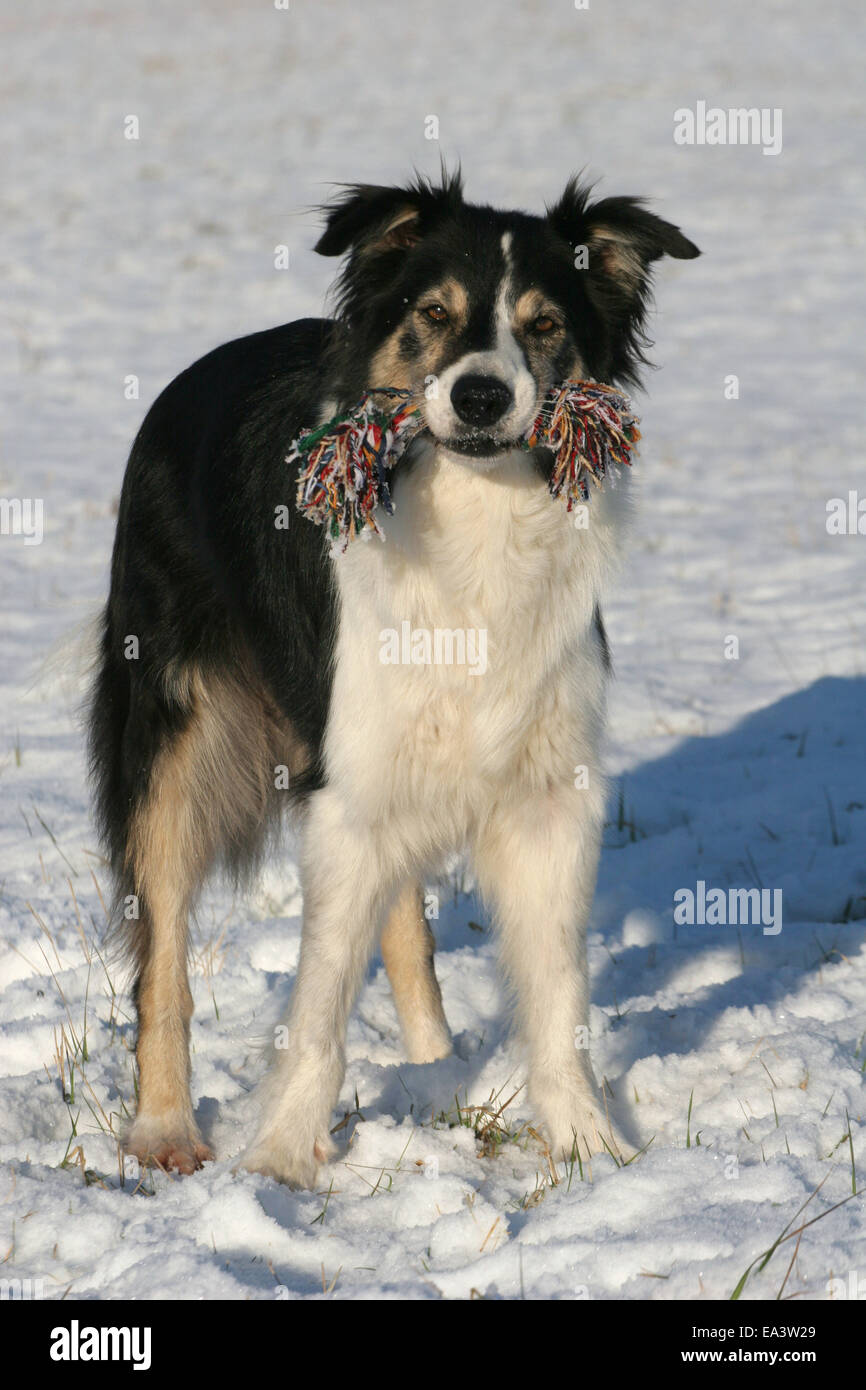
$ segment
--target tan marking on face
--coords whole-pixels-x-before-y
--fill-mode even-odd
[[[468,316],[469,298],[466,288],[454,278],[449,278],[425,293],[420,307],[434,303],[441,303],[448,313],[450,322],[445,326],[459,332],[465,327]]]
[[[401,347],[401,342],[406,326],[404,320],[384,343],[372,359],[369,373],[369,384],[370,388],[387,387],[404,390],[414,390],[416,386],[417,368],[415,361],[407,359]]]
[[[586,380],[586,368],[579,354],[575,351],[566,370],[565,380],[572,381],[582,381]]]
[[[412,391],[419,399],[423,394],[426,378],[440,374],[454,336],[465,327],[469,310],[469,297],[464,285],[450,277],[426,291],[415,305],[409,306],[399,323],[373,357],[370,365],[369,380],[371,387],[387,387]],[[441,304],[448,314],[448,322],[439,326],[426,320],[420,310],[432,304]],[[412,332],[419,344],[417,353],[408,357],[401,343],[408,329]]]
[[[558,327],[546,335],[533,334],[529,331],[536,320],[549,315],[558,326],[564,322],[563,309],[550,299],[539,289],[535,287],[523,292],[517,300],[514,313],[515,332],[524,334],[524,345],[540,382],[546,382],[549,377],[551,358],[562,345],[562,329]],[[585,368],[579,355],[575,349],[563,379],[572,380],[584,380]]]
[[[552,313],[552,306],[548,306],[544,295],[538,288],[531,288],[520,295],[515,306],[514,315],[515,326],[519,329],[525,329],[549,308]]]
[[[564,316],[562,308],[549,298],[539,288],[531,288],[523,293],[517,301],[514,312],[513,322],[516,333],[527,333],[537,319],[549,316],[557,326],[548,336],[550,343],[560,341]]]

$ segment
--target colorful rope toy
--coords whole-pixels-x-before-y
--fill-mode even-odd
[[[352,410],[300,435],[291,445],[285,462],[298,465],[297,507],[310,521],[327,526],[331,539],[346,548],[349,541],[368,527],[382,536],[374,514],[379,504],[390,514],[394,513],[387,476],[413,439],[426,428],[419,406],[408,405],[409,392],[383,387],[366,393]],[[641,436],[626,397],[612,387],[594,382],[569,381],[549,391],[533,424],[519,442],[521,449],[548,448],[555,456],[549,486],[552,496],[565,498],[568,510],[589,498],[589,479],[598,487],[621,466],[630,466],[632,452]],[[376,396],[396,397],[402,402],[395,407],[377,404]]]

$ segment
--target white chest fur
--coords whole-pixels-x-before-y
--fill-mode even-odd
[[[520,796],[572,782],[576,764],[593,764],[603,712],[603,670],[593,614],[606,575],[619,552],[626,500],[624,480],[591,496],[583,528],[561,499],[553,499],[525,453],[514,453],[488,472],[431,447],[400,482],[394,516],[384,518],[385,543],[372,535],[334,556],[339,608],[333,693],[325,749],[329,782],[372,824],[399,818],[403,833],[454,848],[467,839],[492,800]]]

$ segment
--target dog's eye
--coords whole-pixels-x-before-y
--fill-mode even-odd
[[[448,313],[441,304],[435,303],[424,308],[422,312],[429,321],[439,324],[443,324],[448,321]]]
[[[548,334],[552,332],[556,329],[557,325],[554,319],[548,315],[542,315],[535,320],[532,326],[533,332],[542,335]]]

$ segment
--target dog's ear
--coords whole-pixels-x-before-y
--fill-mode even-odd
[[[582,246],[587,248],[587,269],[591,277],[614,291],[620,299],[641,301],[647,292],[650,264],[665,254],[682,260],[699,256],[699,249],[674,226],[646,210],[643,199],[628,197],[612,197],[590,204],[590,189],[580,186],[576,179],[571,179],[558,203],[548,210],[548,221],[552,228],[567,240],[575,250]]]
[[[463,201],[460,171],[448,176],[443,169],[442,185],[436,188],[420,177],[415,184],[404,188],[369,185],[350,185],[331,203],[322,208],[326,223],[325,230],[315,247],[317,253],[327,256],[341,255],[350,248],[366,253],[411,249],[446,211]]]

